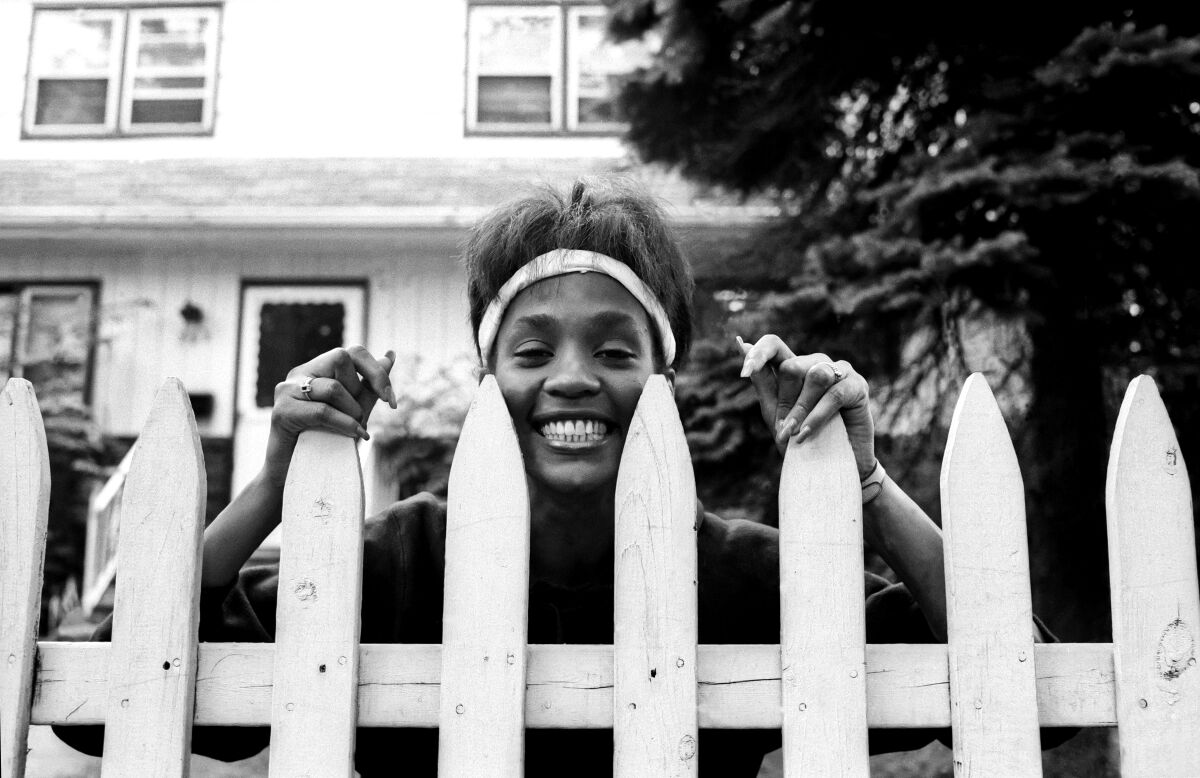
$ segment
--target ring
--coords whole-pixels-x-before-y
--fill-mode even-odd
[[[845,376],[845,374],[839,366],[832,362],[822,362],[817,366],[828,365],[831,369],[834,376],[834,383],[841,381]]]
[[[306,400],[311,400],[312,381],[315,380],[313,376],[303,376],[301,380],[300,389]]]

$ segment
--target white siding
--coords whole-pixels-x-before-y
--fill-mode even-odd
[[[163,236],[95,233],[87,238],[54,240],[36,237],[8,243],[0,267],[3,281],[99,281],[99,322],[92,395],[98,420],[106,433],[134,436],[141,429],[158,386],[167,375],[180,378],[190,393],[211,392],[215,400],[213,419],[200,430],[206,435],[229,436],[232,432],[240,289],[244,280],[276,280],[290,283],[326,279],[366,281],[367,287],[367,347],[381,354],[390,347],[402,354],[417,353],[434,363],[447,361],[470,350],[463,274],[453,252],[458,233],[430,231],[396,233],[295,236],[213,231]],[[205,338],[185,342],[180,309],[190,300],[204,312]]]

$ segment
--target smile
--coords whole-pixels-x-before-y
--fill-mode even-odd
[[[590,420],[568,420],[547,422],[541,426],[539,430],[540,434],[556,447],[571,448],[584,448],[598,445],[611,435],[612,431],[608,424],[602,421]]]

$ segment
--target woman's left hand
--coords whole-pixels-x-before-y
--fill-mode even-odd
[[[744,353],[742,377],[749,377],[756,389],[764,422],[773,430],[776,443],[782,454],[792,436],[802,442],[840,411],[843,418],[854,455],[860,478],[865,478],[875,468],[874,429],[869,407],[869,391],[867,381],[845,360],[833,362],[827,354],[817,353],[797,356],[778,336],[768,333],[751,346],[738,339]]]

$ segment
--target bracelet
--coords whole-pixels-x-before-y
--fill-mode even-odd
[[[887,477],[886,471],[877,459],[875,465],[868,475],[861,480],[862,496],[862,501],[863,505],[870,503],[878,497],[882,490],[884,481]]]

